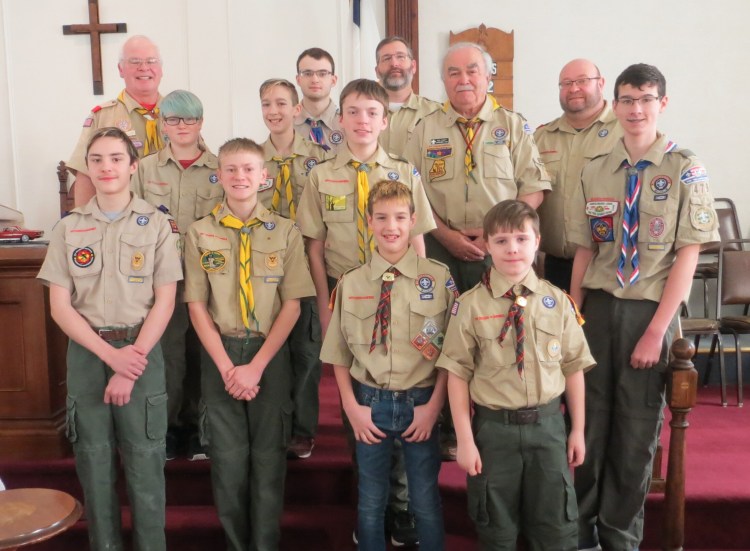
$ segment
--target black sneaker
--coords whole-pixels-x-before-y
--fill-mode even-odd
[[[166,460],[172,460],[176,458],[178,453],[179,440],[178,436],[174,430],[169,429],[166,434]]]
[[[199,436],[197,432],[193,432],[188,438],[187,451],[187,458],[189,461],[208,460],[209,456],[207,448],[201,445]]]
[[[408,510],[394,510],[388,508],[386,514],[386,523],[387,529],[391,536],[391,542],[394,547],[413,547],[419,545],[419,541],[418,536],[415,516]]]

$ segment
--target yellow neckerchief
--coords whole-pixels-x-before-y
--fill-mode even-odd
[[[279,171],[276,178],[274,191],[272,201],[272,209],[281,214],[281,206],[282,188],[289,206],[290,219],[295,221],[296,215],[296,206],[294,202],[290,166],[298,154],[293,154],[289,157],[283,158],[280,156],[273,156],[271,160],[277,163]]]
[[[369,193],[369,182],[367,173],[378,164],[376,163],[363,163],[353,160],[349,162],[357,171],[357,234],[359,250],[359,260],[360,264],[365,264],[367,260],[366,249],[369,248],[370,254],[374,249],[374,242],[372,236],[372,232],[367,225],[366,214],[366,210]]]
[[[466,119],[465,117],[459,116],[456,121],[459,125],[463,125],[466,131],[462,130],[462,134],[465,142],[466,148],[464,159],[465,173],[468,182],[468,176],[476,166],[473,157],[473,143],[477,133],[483,122],[478,116],[471,119]],[[488,95],[492,104],[493,111],[501,107],[493,95]],[[443,105],[443,110],[447,113],[451,105],[447,100]]]
[[[164,146],[162,138],[159,132],[157,123],[159,112],[159,108],[155,107],[150,111],[139,105],[134,110],[144,118],[146,122],[146,139],[143,145],[143,155],[144,157],[150,153],[161,150]],[[123,89],[117,99],[124,104],[125,102],[125,92]]]

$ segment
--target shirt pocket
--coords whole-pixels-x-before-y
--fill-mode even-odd
[[[356,186],[350,186],[349,184],[320,182],[319,191],[321,195],[322,213],[323,221],[327,223],[346,222],[353,222],[355,219],[355,214],[357,210],[356,203]]]
[[[561,339],[562,331],[562,320],[557,316],[552,317],[546,316],[538,316],[535,320],[535,334],[537,355],[541,363],[550,363],[559,364],[562,357],[562,343]]]
[[[379,297],[374,296],[371,298],[367,298],[352,300],[348,300],[344,297],[341,297],[344,301],[342,305],[343,310],[342,329],[345,331],[347,343],[354,345],[365,345],[369,346],[371,343]],[[376,344],[381,343],[381,334],[378,330],[375,340]]]
[[[677,215],[678,206],[676,199],[674,200],[670,197],[664,200],[654,200],[651,196],[642,197],[639,203],[639,220],[638,243],[653,243],[657,244],[666,243],[673,243],[676,235]],[[649,189],[646,193],[650,193]]]
[[[130,276],[139,276],[143,277],[152,275],[154,270],[155,257],[156,235],[146,232],[137,234],[123,233],[120,237],[120,248],[119,261],[120,271],[123,275]]]
[[[147,181],[144,186],[144,199],[151,204],[157,207],[163,205],[171,210],[171,188],[169,185]]]
[[[285,248],[280,247],[278,242],[273,242],[276,240],[268,240],[255,238],[252,243],[252,274],[254,278],[258,278],[265,284],[278,285],[282,282],[284,275],[284,266]]]
[[[561,168],[562,153],[556,151],[550,152],[540,152],[540,156],[547,171],[550,176],[553,186],[557,183],[558,176]]]
[[[97,229],[96,231],[77,233],[67,233],[65,237],[68,261],[69,272],[73,278],[96,276],[100,274],[102,270],[102,243],[103,237],[101,231]]]
[[[514,181],[514,174],[512,160],[510,156],[510,152],[507,146],[503,145],[502,146],[486,147],[483,153],[484,171],[485,180],[489,178],[494,179],[508,181]]]
[[[216,204],[222,201],[223,197],[223,188],[218,184],[209,184],[200,186],[196,190],[195,212],[194,214],[196,220],[208,215]]]
[[[422,178],[431,183],[447,182],[452,183],[455,175],[454,174],[456,159],[456,149],[452,146],[446,146],[444,147],[428,147],[424,155],[422,174]],[[450,153],[446,151],[450,147]],[[463,167],[463,155],[461,161]]]
[[[439,300],[434,291],[432,291],[433,298],[428,300],[417,299],[413,299],[410,304],[410,308],[409,331],[412,338],[430,326],[434,326],[438,331],[427,330],[427,336],[432,337],[436,332],[443,333],[446,307],[445,300]]]
[[[475,320],[474,327],[480,349],[477,356],[482,358],[482,364],[500,368],[509,368],[514,367],[516,358],[515,351],[515,334],[511,327],[506,335],[502,345],[497,341],[506,317],[504,314],[502,317],[484,320]]]

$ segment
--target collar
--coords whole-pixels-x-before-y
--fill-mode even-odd
[[[418,275],[418,256],[410,245],[405,254],[394,266],[398,269],[400,273],[411,279],[416,279]],[[382,280],[383,275],[392,265],[381,256],[376,249],[372,254],[370,265],[370,280]]]
[[[475,117],[485,122],[486,122],[491,120],[496,109],[495,105],[489,95],[487,95],[484,103]],[[446,127],[449,127],[455,124],[458,118],[462,116],[457,112],[448,100],[443,107],[443,111],[446,115]],[[501,108],[498,102],[497,109]]]
[[[589,126],[582,130],[586,130],[598,124],[603,125],[610,123],[616,120],[616,117],[609,102],[605,100],[603,109],[600,112],[596,119],[589,124]],[[579,133],[564,116],[561,116],[543,127],[547,128],[550,131],[558,130],[571,133]]]
[[[294,120],[294,125],[301,125],[305,123],[308,118],[321,120],[329,129],[337,129],[337,122],[336,120],[339,113],[338,106],[331,100],[327,108],[317,117],[312,116],[300,101],[301,110],[299,115]]]
[[[171,147],[167,146],[157,152],[157,162],[158,166],[162,167],[171,162],[181,167],[179,160],[173,155]],[[215,159],[210,158],[213,156],[206,150],[202,148],[201,154],[193,163],[191,166],[199,166],[204,165],[212,169],[218,169],[218,164]]]
[[[134,109],[142,107],[140,103],[130,96],[126,89],[122,91],[124,100],[123,103],[127,109],[130,114]],[[156,106],[159,106],[160,102],[161,102],[162,98],[161,94],[159,94],[157,99]]]
[[[157,209],[152,205],[144,200],[140,199],[130,192],[130,201],[122,212],[122,216],[118,220],[127,216],[132,212],[140,214],[151,214]],[[95,195],[84,205],[73,210],[86,215],[91,215],[94,219],[108,223],[113,222],[102,213]]]
[[[624,138],[620,138],[615,145],[612,152],[608,157],[606,163],[607,170],[612,174],[622,167],[623,161],[627,161],[633,164],[641,160],[650,161],[652,165],[657,166],[661,164],[668,149],[674,146],[663,133],[657,132],[657,138],[642,159],[638,159],[632,162],[629,157],[624,145]]]
[[[343,147],[340,147],[333,161],[333,169],[339,169],[346,166],[351,161],[363,162],[361,160],[354,157],[347,145]],[[393,168],[393,160],[383,148],[379,144],[374,155],[365,162],[371,163],[374,162],[386,168]]]
[[[323,149],[321,146],[312,142],[306,140],[302,138],[301,134],[295,131],[291,151],[291,155],[304,156],[308,156],[311,154],[309,151],[311,143],[317,148]],[[262,145],[264,152],[264,160],[267,162],[271,162],[274,157],[281,156],[273,144],[270,135],[268,138]]]
[[[249,218],[257,218],[263,222],[274,222],[274,215],[266,208],[262,204],[259,199],[254,209]],[[229,214],[235,215],[228,206],[225,198],[222,202],[212,209],[211,214],[218,224],[223,216]]]
[[[490,274],[490,283],[492,290],[492,294],[493,298],[499,298],[516,285],[523,285],[533,293],[536,293],[539,287],[539,279],[533,269],[531,268],[525,277],[517,284],[511,282],[496,270],[494,266],[492,266]]]

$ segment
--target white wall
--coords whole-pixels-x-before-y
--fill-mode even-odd
[[[742,27],[750,17],[750,4],[744,0],[726,0],[710,3],[700,0],[632,0],[623,4],[598,0],[475,0],[471,2],[420,0],[421,94],[443,99],[438,63],[447,46],[449,30],[460,31],[483,23],[506,31],[515,30],[515,107],[535,126],[559,115],[556,83],[560,67],[572,57],[589,57],[598,63],[608,80],[608,95],[615,77],[628,64],[642,61],[656,64],[666,74],[671,101],[660,125],[676,142],[695,151],[708,166],[715,196],[732,196],[738,203],[745,233],[750,229],[750,195],[739,174],[744,139],[739,130],[749,118],[750,105],[741,100],[750,88],[750,34]],[[352,46],[342,31],[348,12],[348,0],[100,0],[100,21],[128,23],[128,35],[145,34],[159,42],[164,60],[163,94],[177,88],[189,88],[203,100],[205,111],[204,137],[214,151],[226,139],[239,134],[265,140],[257,93],[260,82],[271,77],[294,78],[296,57],[301,50],[316,45],[331,51],[340,67]],[[104,96],[92,95],[89,37],[62,35],[62,25],[88,21],[86,0],[0,0],[0,203],[24,211],[28,226],[49,230],[59,216],[55,166],[70,155],[89,109],[116,96],[123,86],[115,65],[125,34],[102,35]],[[375,0],[377,25],[384,30],[384,1]],[[333,94],[338,95],[343,84],[343,77]]]

